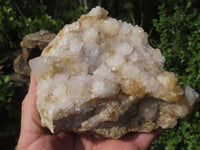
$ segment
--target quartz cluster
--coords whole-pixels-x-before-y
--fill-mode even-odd
[[[178,84],[178,80],[172,72],[168,72],[163,69],[165,59],[161,54],[160,50],[152,48],[148,42],[147,35],[141,27],[117,20],[108,16],[108,11],[98,6],[91,10],[88,14],[81,16],[78,21],[66,26],[60,31],[56,37],[44,50],[41,56],[30,61],[31,68],[38,82],[37,91],[37,108],[41,118],[41,122],[42,126],[49,128],[52,133],[63,131],[70,131],[78,133],[90,133],[99,137],[104,137],[119,138],[129,132],[149,132],[160,127],[165,128],[173,128],[177,123],[177,119],[187,117],[198,98],[197,92],[188,86],[182,87]]]

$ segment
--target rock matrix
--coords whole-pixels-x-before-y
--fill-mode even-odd
[[[178,84],[178,80],[172,72],[168,72],[163,69],[165,59],[161,54],[160,50],[152,48],[148,42],[147,35],[142,28],[108,17],[108,12],[98,6],[91,10],[88,14],[81,16],[78,21],[66,26],[60,31],[56,37],[44,50],[41,56],[30,61],[31,68],[36,77],[38,83],[37,90],[37,108],[41,118],[41,122],[42,126],[49,128],[52,133],[63,131],[70,131],[78,133],[89,133],[99,137],[119,138],[129,132],[149,132],[160,127],[165,128],[173,128],[177,123],[177,119],[182,118],[186,118],[191,111],[193,106],[197,100],[198,94],[190,86],[182,87]]]

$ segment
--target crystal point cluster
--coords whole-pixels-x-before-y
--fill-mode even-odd
[[[104,137],[119,138],[129,132],[149,132],[160,127],[165,128],[170,128],[175,126],[178,118],[185,118],[190,112],[195,102],[197,101],[198,95],[190,86],[182,87],[178,84],[178,80],[172,72],[168,72],[163,69],[165,59],[161,54],[160,50],[152,48],[148,42],[147,35],[142,28],[108,17],[108,11],[98,6],[91,10],[88,14],[81,16],[78,21],[66,26],[60,31],[56,37],[44,50],[41,56],[30,61],[31,68],[38,82],[37,91],[37,108],[41,118],[41,124],[45,127],[49,128],[52,133],[63,131],[67,131],[79,133],[90,133],[99,137]]]

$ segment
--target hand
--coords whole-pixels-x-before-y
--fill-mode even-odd
[[[37,84],[35,78],[33,74],[31,74],[31,83],[27,94],[22,104],[21,128],[20,136],[18,141],[17,150],[74,150],[143,150],[147,148],[155,138],[157,136],[163,131],[159,129],[151,133],[140,133],[130,134],[123,137],[119,139],[104,139],[98,140],[91,136],[82,136],[76,135],[72,133],[59,133],[55,135],[50,134],[48,130],[42,127],[40,123],[40,118],[36,108],[36,90]]]

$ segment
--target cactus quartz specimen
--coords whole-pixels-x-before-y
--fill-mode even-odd
[[[140,132],[149,132],[159,127],[166,128],[171,128],[175,126],[178,118],[185,118],[190,113],[192,108],[198,97],[198,94],[193,89],[188,86],[183,88],[178,84],[178,80],[172,72],[168,72],[163,69],[165,59],[161,54],[160,50],[152,48],[148,43],[147,35],[142,28],[115,19],[107,16],[108,12],[98,6],[85,15],[81,16],[78,21],[66,26],[60,31],[56,37],[44,50],[41,56],[30,61],[30,65],[38,83],[37,90],[37,108],[41,118],[41,122],[42,126],[49,128],[52,133],[63,131],[70,131],[78,133],[90,133],[99,137],[104,137],[119,138],[129,132],[139,131]]]

